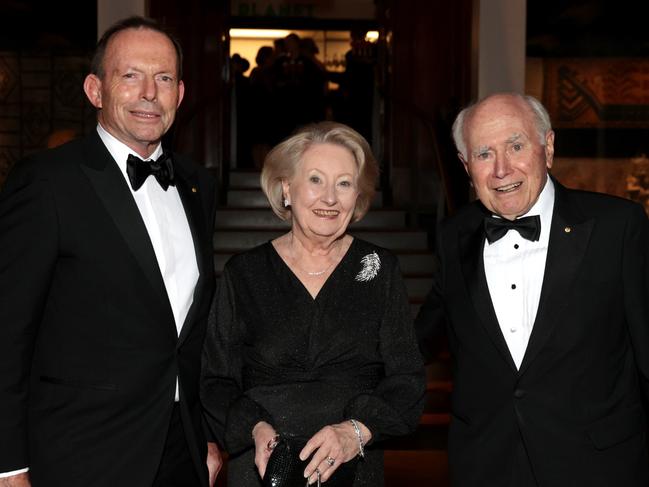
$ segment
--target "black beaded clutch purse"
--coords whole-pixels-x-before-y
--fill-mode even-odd
[[[307,441],[291,437],[280,437],[269,459],[263,481],[264,487],[306,487],[307,479],[303,476],[304,470],[308,464],[309,459],[303,461],[299,459],[299,454],[305,445]],[[351,487],[354,482],[358,459],[356,458],[339,466],[332,476],[326,483],[326,487]]]
[[[269,459],[263,481],[264,487],[304,487],[306,483],[303,473],[308,461],[303,461],[299,459],[299,454],[305,443],[291,438],[280,438],[272,452]]]

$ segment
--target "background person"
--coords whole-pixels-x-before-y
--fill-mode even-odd
[[[646,443],[646,414],[642,404],[649,377],[649,226],[645,212],[637,204],[610,196],[568,189],[548,175],[554,157],[554,136],[546,110],[535,98],[513,94],[495,94],[460,112],[452,129],[456,146],[479,199],[446,221],[439,231],[440,272],[415,322],[425,356],[439,333],[445,328],[454,364],[452,411],[448,448],[452,485],[461,487],[481,485],[522,487],[581,486],[648,486],[649,470]]]
[[[253,164],[256,169],[261,169],[263,161],[272,146],[275,117],[276,103],[274,99],[274,80],[273,65],[275,57],[273,48],[269,46],[261,46],[258,51],[255,60],[257,65],[252,70],[250,76],[251,112],[254,116],[250,117],[250,123],[247,129],[250,135]]]
[[[216,322],[209,327],[205,347],[202,396],[214,434],[223,438],[229,454],[228,481],[237,486],[260,486],[276,434],[310,439],[300,454],[304,459],[315,452],[304,473],[314,481],[317,468],[326,482],[342,466],[364,451],[364,461],[359,461],[353,486],[383,485],[383,454],[380,441],[391,436],[408,434],[416,428],[423,409],[425,377],[414,334],[407,295],[396,258],[386,250],[347,234],[348,224],[363,217],[369,207],[374,191],[378,169],[367,142],[355,131],[341,124],[324,122],[304,128],[274,148],[267,157],[262,174],[262,186],[276,215],[292,222],[291,230],[281,237],[232,258],[223,269],[216,305]]]
[[[161,137],[169,130],[184,94],[181,47],[153,21],[135,16],[111,26],[100,40],[83,90],[98,113],[97,130],[88,136],[37,155],[16,164],[0,196],[0,439],[0,471],[5,472],[2,485],[39,487],[208,486],[207,452],[198,395],[200,355],[213,288],[212,246],[215,187],[209,174],[178,154],[162,157]],[[220,468],[219,451],[211,444],[209,462],[211,484]]]

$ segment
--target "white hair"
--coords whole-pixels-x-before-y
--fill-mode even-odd
[[[493,96],[506,95],[514,97],[524,102],[533,112],[535,125],[541,146],[545,146],[546,136],[548,132],[552,129],[551,124],[550,117],[547,111],[540,101],[534,97],[529,95],[523,95],[516,93],[503,93],[499,94],[490,95],[475,103],[471,104],[462,110],[457,116],[452,127],[452,134],[455,145],[458,151],[467,162],[468,156],[465,135],[465,124],[466,120],[478,106]]]

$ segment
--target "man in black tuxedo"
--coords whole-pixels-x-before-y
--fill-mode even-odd
[[[439,231],[439,274],[415,322],[423,354],[427,356],[441,330],[445,328],[454,366],[452,409],[448,448],[452,485],[500,487],[649,486],[649,460],[645,440],[646,420],[643,402],[649,383],[649,223],[640,205],[610,196],[567,189],[548,175],[554,156],[554,135],[547,112],[536,99],[513,94],[495,94],[460,112],[452,130],[460,156],[479,199],[444,222]]]
[[[179,155],[163,152],[160,139],[172,124],[185,89],[181,80],[182,55],[179,44],[151,20],[134,16],[111,27],[99,41],[90,74],[84,81],[84,92],[98,111],[98,127],[90,136],[18,162],[0,195],[0,454],[0,485],[20,486],[77,487],[211,486],[221,464],[215,444],[206,444],[198,395],[201,350],[214,283],[211,240],[215,207],[215,185],[208,173]]]

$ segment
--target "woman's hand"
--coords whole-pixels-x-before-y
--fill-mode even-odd
[[[304,476],[309,478],[309,483],[314,483],[317,479],[317,471],[320,471],[321,482],[326,482],[340,465],[349,461],[358,455],[360,451],[358,437],[353,425],[349,420],[341,423],[326,426],[312,436],[300,453],[300,459],[305,460],[314,452],[313,457],[305,469]],[[370,440],[371,436],[370,430],[357,420],[361,433],[363,446]]]
[[[217,476],[223,464],[223,460],[219,449],[217,444],[213,442],[207,442],[207,457],[206,461],[208,472],[209,486],[212,487],[214,486]]]
[[[263,479],[267,466],[268,461],[273,449],[276,445],[277,439],[277,434],[273,427],[266,422],[262,421],[253,426],[252,434],[255,444],[255,464],[262,479]]]

